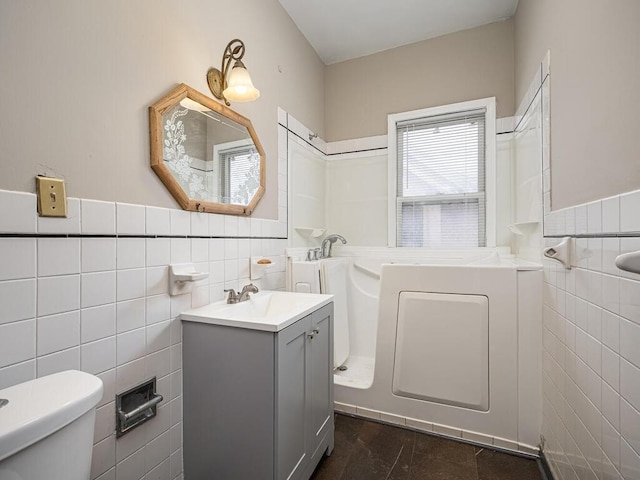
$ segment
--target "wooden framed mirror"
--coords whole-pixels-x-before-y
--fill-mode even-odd
[[[252,213],[265,191],[265,154],[258,137],[249,119],[184,84],[180,84],[157,102],[149,107],[150,151],[151,167],[184,210],[247,216]]]

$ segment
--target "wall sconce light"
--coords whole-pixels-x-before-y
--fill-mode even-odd
[[[233,39],[226,47],[223,55],[221,70],[210,68],[207,73],[207,81],[210,89],[214,96],[219,99],[224,101],[228,107],[230,104],[229,100],[236,102],[248,102],[257,99],[260,95],[259,90],[254,87],[249,74],[245,66],[241,60],[245,52],[245,45],[240,39]],[[235,63],[229,73],[229,69],[232,59]]]

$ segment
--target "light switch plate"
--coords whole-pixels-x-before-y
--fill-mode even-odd
[[[37,176],[36,181],[38,200],[38,212],[41,217],[67,217],[67,201],[64,180],[61,179]]]

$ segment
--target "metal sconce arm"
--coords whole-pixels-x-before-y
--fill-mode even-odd
[[[233,39],[226,47],[223,54],[222,61],[221,70],[214,68],[210,68],[207,73],[207,82],[211,91],[216,98],[224,101],[227,106],[230,106],[230,102],[224,97],[223,92],[227,87],[227,77],[231,62],[235,60],[235,64],[244,68],[244,65],[241,60],[245,53],[245,47],[244,42],[239,39]]]

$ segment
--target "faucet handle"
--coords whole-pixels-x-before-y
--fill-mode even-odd
[[[224,289],[224,292],[229,294],[227,298],[227,303],[234,303],[237,301],[238,295],[234,289],[232,288],[230,289]]]
[[[257,286],[252,283],[250,283],[242,287],[242,292],[246,292],[248,291],[254,293],[258,293],[259,290]]]

